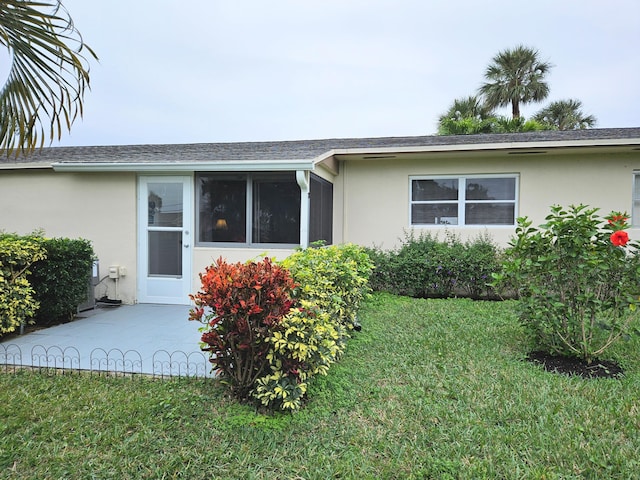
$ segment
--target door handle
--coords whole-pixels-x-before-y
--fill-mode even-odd
[[[189,248],[189,244],[184,244],[184,248]]]

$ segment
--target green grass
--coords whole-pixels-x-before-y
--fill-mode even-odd
[[[308,405],[297,414],[260,415],[252,407],[232,402],[218,384],[196,380],[164,380],[113,378],[78,375],[48,375],[25,372],[0,375],[0,478],[118,478],[264,479],[471,478],[545,479],[590,478],[638,478],[640,463],[640,342],[636,339],[616,346],[609,356],[623,364],[627,373],[621,380],[585,380],[551,374],[523,360],[529,347],[515,318],[512,303],[459,300],[420,300],[378,294],[364,306],[359,316],[364,329],[350,341],[346,356],[310,388]]]

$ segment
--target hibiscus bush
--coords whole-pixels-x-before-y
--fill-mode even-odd
[[[519,314],[522,321],[532,334],[538,348],[549,353],[578,357],[590,363],[621,338],[637,330],[640,299],[640,257],[638,253],[638,243],[630,241],[626,231],[628,216],[620,212],[613,212],[603,219],[597,215],[598,209],[582,205],[565,208],[555,205],[545,223],[536,229],[526,217],[519,218],[515,238],[511,241],[501,273],[494,275],[495,285],[516,292],[519,298]]]
[[[203,286],[200,291],[191,297],[196,304],[190,313],[190,320],[197,320],[204,324],[201,338],[203,350],[210,352],[210,359],[222,381],[229,384],[233,393],[241,399],[249,398],[257,379],[269,373],[269,360],[267,356],[271,347],[269,339],[293,304],[291,297],[294,283],[288,271],[267,258],[257,262],[229,264],[221,258],[199,275]]]

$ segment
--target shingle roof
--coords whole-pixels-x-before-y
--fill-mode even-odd
[[[291,160],[312,160],[333,150],[356,149],[386,149],[416,147],[455,146],[474,146],[490,144],[552,142],[577,142],[586,141],[590,143],[601,141],[630,139],[630,143],[639,144],[640,128],[611,128],[609,129],[591,129],[567,131],[547,131],[507,134],[492,134],[445,136],[424,136],[332,139],[262,142],[210,143],[185,144],[107,146],[51,147],[42,149],[28,156],[0,156],[0,164],[45,164],[62,163],[66,164],[81,163],[138,163],[153,164],[213,162],[225,162]]]

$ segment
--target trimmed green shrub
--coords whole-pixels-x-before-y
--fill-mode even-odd
[[[92,274],[92,267],[95,257],[91,242],[85,239],[52,238],[43,240],[42,244],[46,251],[46,260],[41,260],[33,265],[29,279],[35,291],[36,297],[40,303],[40,309],[36,315],[36,322],[40,324],[71,320],[77,312],[77,306],[87,299],[87,286]]]
[[[32,318],[40,305],[34,295],[34,290],[27,277],[29,273],[29,268],[37,261],[45,258],[46,252],[42,245],[41,239],[37,237],[21,237],[11,234],[1,234],[0,239],[0,334],[14,332],[18,327],[27,323],[33,323]]]
[[[491,280],[491,274],[500,269],[500,251],[487,234],[479,236],[463,243],[455,234],[447,233],[445,240],[440,240],[429,232],[417,234],[411,232],[406,234],[402,244],[397,250],[383,251],[378,248],[367,249],[368,253],[376,265],[371,280],[371,287],[377,291],[386,291],[397,294],[420,298],[463,296],[473,298],[489,298],[495,296],[493,289],[488,285]]]
[[[396,258],[396,252],[389,250],[384,250],[378,247],[365,247],[365,250],[374,266],[369,281],[370,288],[374,291],[398,292],[396,285],[394,262]]]
[[[281,263],[290,270],[297,285],[293,292],[298,304],[281,322],[270,338],[271,348],[267,356],[270,362],[271,373],[258,379],[254,395],[264,405],[272,409],[293,410],[300,408],[310,380],[318,374],[325,375],[330,367],[345,350],[350,330],[360,328],[357,319],[357,311],[362,301],[369,293],[368,281],[373,265],[365,250],[357,245],[343,245],[299,250]]]
[[[452,257],[449,252],[449,245],[440,241],[430,233],[421,233],[417,235],[412,231],[405,234],[402,244],[398,249],[384,252],[378,249],[372,249],[368,251],[372,258],[377,260],[371,282],[372,288],[379,291],[387,291],[401,295],[422,298],[433,296],[449,296],[454,284],[450,262]]]
[[[500,271],[502,267],[503,253],[486,232],[465,243],[462,249],[460,260],[456,265],[457,271],[458,290],[465,296],[476,299],[483,298],[492,298],[496,297],[496,293],[491,284],[493,280],[493,274]]]
[[[298,286],[294,291],[294,296],[299,299],[309,301],[350,328],[357,326],[357,311],[361,303],[366,297],[370,291],[368,283],[373,267],[372,261],[364,248],[351,244],[346,244],[317,248],[310,248],[299,250],[285,259],[281,264],[291,272]]]
[[[332,320],[331,316],[308,301],[301,300],[299,307],[293,309],[283,319],[278,328],[269,339],[271,347],[267,356],[271,367],[271,373],[257,380],[254,396],[264,405],[272,409],[294,410],[299,408],[307,390],[308,382],[316,375],[326,375],[330,365],[336,361],[346,348],[343,339],[347,336],[343,323]]]

